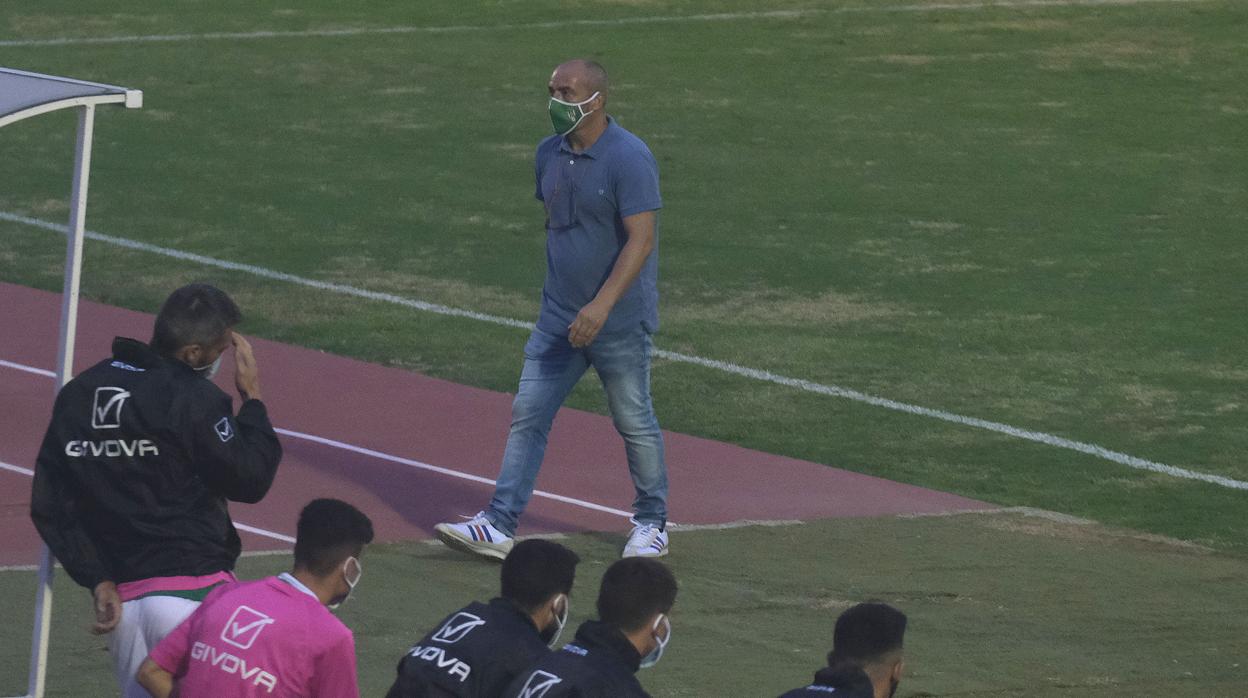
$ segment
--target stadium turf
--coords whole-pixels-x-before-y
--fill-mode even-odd
[[[1248,561],[1183,543],[1083,522],[1007,513],[912,519],[895,518],[830,521],[791,526],[674,533],[670,563],[682,587],[673,616],[673,642],[659,666],[641,674],[646,689],[659,697],[698,696],[767,697],[804,683],[822,663],[836,615],[855,602],[877,598],[902,607],[911,619],[906,640],[907,674],[898,696],[1141,697],[1183,695],[1237,697],[1248,678],[1248,666],[1238,648],[1248,629],[1248,617],[1236,610],[1248,605]],[[362,695],[383,695],[403,651],[442,617],[470,600],[496,594],[498,565],[470,559],[436,544],[374,545],[364,556],[365,577],[339,615],[356,632]],[[58,582],[49,696],[105,696],[111,683],[103,641],[87,634],[88,596],[62,576]],[[582,534],[564,540],[583,557],[573,595],[573,626],[590,615],[600,575],[617,554],[623,535]],[[0,695],[20,692],[24,676],[26,624],[10,621],[0,637]],[[0,611],[5,619],[26,619],[33,580],[29,573],[0,573]],[[282,571],[291,561],[284,555],[244,559],[239,572],[250,578]]]
[[[100,112],[88,226],[101,232],[309,277],[527,320],[535,315],[542,272],[541,211],[531,197],[531,147],[546,132],[544,82],[552,65],[572,54],[598,57],[615,76],[611,112],[651,144],[663,171],[661,347],[1075,439],[1158,462],[1245,481],[1248,260],[1241,238],[1248,219],[1248,170],[1239,145],[1248,124],[1248,6],[1237,2],[1015,3],[953,11],[922,0],[851,3],[773,1],[761,17],[751,1],[308,3],[10,1],[0,22],[0,65],[144,88],[144,110]],[[896,567],[857,557],[853,572],[880,578],[855,589],[867,596],[910,588],[917,630],[909,690],[944,695],[1147,695],[1171,692],[1231,695],[1243,669],[1221,664],[1235,637],[1206,642],[1207,630],[1234,629],[1234,568],[1248,551],[1248,492],[1130,469],[1093,456],[678,363],[656,364],[655,406],[665,427],[1009,505],[1035,506],[1210,547],[1218,554],[1168,553],[1121,576],[1096,561],[1144,554],[1110,543],[1032,536],[999,552],[1020,565],[1009,570],[967,561],[984,539],[918,550]],[[524,332],[202,267],[90,242],[83,291],[96,300],[151,311],[174,285],[206,277],[232,290],[249,315],[245,331],[495,389],[514,390]],[[838,530],[885,536],[901,523],[855,522],[773,532],[699,533],[680,538],[676,565],[753,563],[738,585],[758,599],[816,593],[797,586],[847,573]],[[674,655],[647,680],[668,695],[703,695],[700,681],[775,688],[800,681],[819,653],[805,642],[794,652],[745,640],[717,618],[744,597],[707,592],[721,606],[687,606],[689,670]],[[0,129],[0,211],[63,223],[72,157],[73,115],[60,113]],[[411,612],[436,615],[458,600],[474,569],[419,547],[378,553],[395,570],[384,587],[439,598]],[[0,219],[0,280],[57,290],[60,286],[62,242],[50,232]],[[42,38],[425,27],[402,33],[16,45]],[[810,637],[831,617],[777,606],[751,616],[763,638]],[[96,647],[83,644],[79,615],[58,618],[64,667],[103,664]],[[367,661],[388,664],[406,634],[363,625]],[[958,605],[964,579],[1022,599],[993,606]],[[1118,615],[1116,588],[1156,589],[1136,615]],[[586,381],[570,404],[604,411],[596,386]],[[811,538],[782,558],[769,547],[770,535]],[[915,537],[953,523],[906,522]],[[922,573],[939,567],[957,578],[942,585]],[[738,654],[695,653],[699,642]],[[22,659],[0,673],[20,677]]]

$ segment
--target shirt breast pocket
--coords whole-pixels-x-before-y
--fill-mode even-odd
[[[546,215],[546,227],[553,232],[564,231],[577,226],[576,182],[567,164],[559,163],[554,166],[546,168],[542,176],[542,192]]]
[[[594,172],[578,181],[575,191],[575,206],[582,223],[593,223],[597,225],[609,225],[615,217],[617,207],[613,191],[607,178],[604,173]]]

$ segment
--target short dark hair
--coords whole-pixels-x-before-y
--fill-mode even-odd
[[[306,569],[318,577],[330,574],[348,557],[359,554],[365,544],[371,543],[374,536],[371,520],[363,513],[352,505],[337,499],[315,499],[305,506],[299,516],[294,554],[296,568]]]
[[[828,657],[828,664],[832,667],[847,664],[866,665],[885,658],[888,654],[902,649],[904,633],[907,625],[907,618],[904,613],[887,604],[879,602],[869,602],[856,605],[841,614],[835,625],[833,650]]]
[[[597,603],[597,609],[600,620],[627,632],[633,632],[642,628],[655,614],[669,612],[673,605],[677,594],[677,584],[674,576],[666,566],[651,558],[633,557],[618,560],[609,567],[603,576]]]
[[[536,539],[518,542],[508,554],[503,562],[501,572],[501,595],[529,613],[558,593],[569,594],[573,586],[576,567],[580,559],[575,552],[557,543],[547,540]]]
[[[242,318],[239,308],[227,294],[214,286],[203,283],[193,283],[177,289],[166,299],[156,318],[151,345],[152,349],[162,356],[170,357],[185,346],[196,345],[207,347],[220,341],[227,331],[238,324]]]

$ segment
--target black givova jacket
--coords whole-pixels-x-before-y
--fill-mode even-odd
[[[398,665],[398,677],[386,698],[497,698],[514,678],[549,652],[531,618],[513,603],[503,598],[495,598],[487,604],[475,602],[448,616],[405,655]]]
[[[812,684],[786,692],[778,698],[825,698],[830,695],[836,698],[873,698],[875,694],[870,678],[858,667],[849,666],[835,669],[825,667],[816,673]]]
[[[641,658],[636,649],[619,629],[598,621],[587,621],[578,628],[574,641],[566,645],[559,651],[551,653],[529,670],[522,673],[502,695],[511,698],[561,698],[565,697],[586,698],[650,698],[635,676],[640,664]]]
[[[118,337],[113,344],[113,355],[74,378],[59,392],[36,464],[30,513],[38,532],[75,582],[90,589],[105,579],[119,583],[160,576],[204,575],[233,568],[242,546],[227,509],[227,500],[255,503],[264,497],[273,481],[283,451],[261,401],[248,400],[234,416],[231,397],[181,361],[162,358],[141,342]]]

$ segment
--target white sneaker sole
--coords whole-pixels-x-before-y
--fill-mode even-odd
[[[653,552],[649,549],[637,550],[631,550],[627,548],[622,552],[621,557],[623,558],[638,557],[649,557],[654,558],[666,556],[669,551],[669,547],[665,547],[659,552]]]
[[[444,544],[453,549],[479,556],[500,560],[504,560],[514,545],[514,541],[509,539],[504,543],[493,543],[474,541],[469,538],[465,537],[453,528],[445,524],[437,524],[435,528],[435,534]]]

